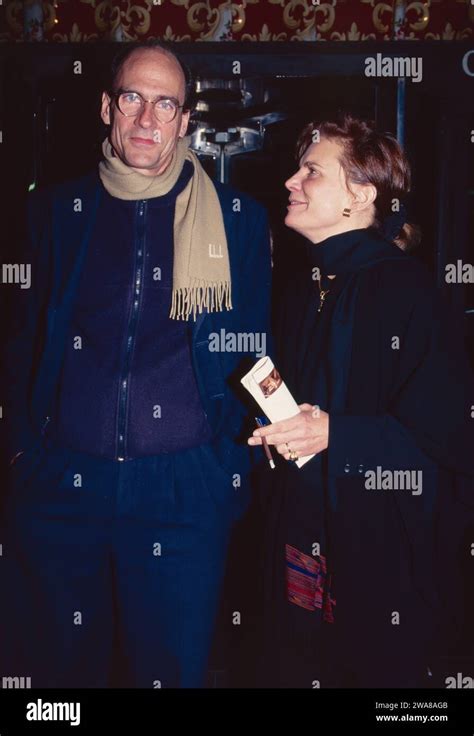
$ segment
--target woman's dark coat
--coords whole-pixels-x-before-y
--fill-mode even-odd
[[[329,448],[299,470],[287,463],[267,473],[264,506],[267,528],[264,577],[266,596],[266,648],[264,684],[280,686],[326,686],[415,687],[432,684],[442,686],[451,669],[463,666],[472,677],[472,656],[461,665],[454,655],[472,655],[472,638],[455,643],[466,622],[467,602],[464,597],[473,580],[471,538],[474,495],[474,385],[463,342],[462,326],[441,301],[429,273],[419,262],[367,228],[332,237],[317,245],[307,244],[305,263],[289,283],[286,293],[277,303],[276,364],[298,403],[316,404],[329,413]],[[333,623],[325,621],[321,611],[308,611],[288,601],[286,544],[311,557],[311,542],[320,540],[332,579],[330,595],[335,599]],[[422,482],[421,490],[369,489],[368,480],[378,467],[382,471],[414,471]],[[314,276],[336,274],[334,282],[323,281],[331,290],[320,313],[318,286]]]

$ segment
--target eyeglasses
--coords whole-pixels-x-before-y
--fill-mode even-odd
[[[171,123],[175,118],[179,109],[183,108],[183,105],[179,105],[177,99],[161,96],[153,100],[145,100],[138,92],[130,91],[119,91],[111,95],[115,100],[118,108],[121,113],[129,118],[141,114],[146,102],[150,102],[153,106],[154,114],[157,120],[162,123]]]

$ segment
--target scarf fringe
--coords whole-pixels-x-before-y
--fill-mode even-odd
[[[173,319],[180,319],[187,320],[192,313],[195,322],[197,313],[201,313],[205,309],[209,312],[222,311],[224,306],[227,310],[232,310],[231,293],[231,285],[229,280],[225,282],[204,283],[196,284],[191,286],[173,289],[171,310],[169,316]]]

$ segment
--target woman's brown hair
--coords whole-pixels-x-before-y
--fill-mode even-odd
[[[393,199],[401,206],[411,187],[411,172],[409,163],[403,149],[392,134],[376,132],[373,122],[361,120],[346,113],[336,119],[318,122],[314,121],[305,126],[297,141],[296,152],[299,161],[309,146],[323,138],[335,141],[341,145],[342,149],[340,159],[349,187],[351,182],[359,184],[371,184],[377,189],[377,196],[374,202],[375,212],[371,226],[386,238],[385,226],[389,218],[394,218]],[[420,229],[415,225],[405,222],[392,241],[403,250],[408,250],[416,246],[420,241]]]

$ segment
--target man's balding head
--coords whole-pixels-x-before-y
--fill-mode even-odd
[[[113,74],[111,89],[103,94],[101,115],[104,122],[111,125],[110,140],[116,154],[124,163],[146,175],[151,176],[159,175],[168,167],[179,139],[185,135],[190,113],[182,110],[186,107],[187,78],[183,67],[175,55],[167,49],[157,44],[151,45],[146,44],[133,48],[117,59]],[[117,94],[124,91],[138,93],[143,99],[148,101],[136,115],[126,117],[116,105]],[[153,106],[149,101],[159,98],[174,100],[179,106],[175,119],[170,122],[163,123],[155,117]]]

